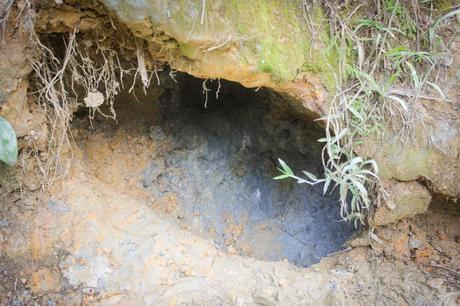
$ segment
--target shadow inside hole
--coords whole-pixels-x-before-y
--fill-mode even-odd
[[[263,88],[256,92],[231,82],[206,81],[206,88],[210,89],[207,100],[203,94],[203,80],[184,75],[179,80],[179,90],[165,89],[160,99],[161,124],[150,127],[151,137],[158,142],[168,142],[144,172],[143,185],[156,199],[172,194],[177,197],[180,214],[180,222],[193,231],[203,234],[228,252],[268,260],[279,260],[286,259],[298,265],[307,266],[317,262],[324,256],[342,248],[345,241],[355,230],[353,225],[341,221],[337,195],[323,195],[322,186],[299,185],[292,180],[274,181],[273,177],[278,175],[277,159],[282,158],[297,172],[307,170],[319,176],[322,172],[321,153],[322,145],[316,140],[323,137],[323,129],[304,114],[298,112],[280,96]]]

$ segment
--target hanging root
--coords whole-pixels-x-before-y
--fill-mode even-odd
[[[75,40],[76,36],[75,31],[69,35],[66,45],[66,51],[63,59],[61,61],[56,57],[51,49],[41,43],[36,33],[32,33],[32,43],[36,50],[40,50],[40,57],[29,57],[28,60],[33,69],[36,84],[38,88],[36,94],[39,103],[45,108],[48,118],[50,131],[48,149],[51,153],[46,166],[40,168],[44,171],[43,175],[52,182],[56,175],[56,171],[57,167],[52,167],[58,164],[62,149],[65,146],[70,147],[70,144],[67,132],[73,111],[75,107],[73,100],[69,97],[69,93],[67,89],[65,77],[66,72],[75,53],[75,48],[76,44]]]
[[[204,108],[207,108],[208,96],[208,92],[211,91],[207,86],[207,84],[206,84],[208,80],[209,79],[205,79],[202,84],[203,92],[203,93],[205,96]]]
[[[60,57],[52,45],[45,45],[33,30],[31,34],[31,40],[32,48],[37,51],[38,55],[29,57],[28,60],[34,72],[32,83],[38,101],[46,111],[50,130],[48,146],[48,159],[45,165],[40,165],[45,182],[51,184],[59,174],[57,170],[63,150],[72,147],[71,137],[69,129],[73,114],[79,106],[87,107],[89,111],[89,118],[91,123],[97,113],[106,118],[117,119],[114,107],[115,98],[123,89],[124,77],[135,70],[132,88],[128,91],[132,94],[138,74],[145,89],[150,85],[149,71],[151,76],[156,75],[159,81],[156,71],[150,72],[146,67],[143,45],[143,41],[136,41],[137,51],[137,69],[132,61],[123,61],[124,68],[117,54],[125,52],[124,42],[108,35],[102,38],[97,37],[89,39],[83,34],[78,34],[78,23],[71,33],[61,35],[65,52]],[[135,42],[132,38],[130,49]],[[105,104],[108,111],[102,110]]]
[[[144,87],[144,90],[149,87],[150,82],[147,71],[145,61],[144,45],[144,41],[140,39],[136,39],[137,58],[138,64],[137,72],[140,76]]]

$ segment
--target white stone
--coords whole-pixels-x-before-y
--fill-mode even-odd
[[[87,107],[96,108],[103,104],[104,100],[104,96],[101,92],[97,91],[91,91],[93,92],[88,92],[88,94],[86,98],[84,98],[84,102]]]

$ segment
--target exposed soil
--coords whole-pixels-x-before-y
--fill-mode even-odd
[[[38,191],[39,182],[34,180],[35,159],[22,156],[25,172],[15,174],[20,184],[3,174],[0,226],[2,253],[0,277],[1,304],[73,305],[78,304],[154,305],[185,304],[201,305],[230,304],[296,305],[303,304],[457,304],[459,296],[460,214],[456,205],[436,198],[429,212],[377,230],[378,242],[372,239],[372,248],[366,232],[351,242],[348,250],[323,259],[320,263],[309,268],[298,267],[318,262],[323,256],[340,249],[353,231],[353,226],[339,222],[338,209],[334,196],[321,197],[321,188],[271,180],[276,174],[274,159],[282,156],[292,167],[318,173],[321,168],[319,157],[321,147],[316,142],[321,130],[310,121],[296,119],[296,113],[279,97],[263,90],[255,92],[223,82],[219,100],[209,98],[206,110],[199,81],[184,77],[180,79],[181,89],[166,79],[161,89],[152,88],[145,97],[138,94],[139,102],[131,96],[117,100],[117,122],[98,117],[90,123],[85,111],[76,114],[72,129],[76,148],[64,155],[60,174],[67,173],[46,195]]]
[[[277,173],[277,158],[282,158],[296,169],[304,169],[319,175],[322,167],[321,158],[321,144],[315,140],[323,137],[322,129],[311,121],[305,120],[280,98],[263,90],[256,92],[233,83],[221,82],[218,101],[211,92],[205,109],[201,86],[202,80],[183,78],[182,87],[176,96],[169,97],[167,91],[160,99],[161,119],[150,127],[150,137],[162,146],[155,152],[148,168],[143,174],[143,185],[156,200],[163,197],[176,199],[177,204],[172,214],[180,220],[184,227],[188,227],[199,233],[206,233],[220,246],[233,253],[253,256],[258,259],[275,260],[287,259],[294,263],[305,266],[317,262],[322,257],[340,248],[353,231],[353,226],[340,221],[336,197],[322,194],[322,186],[311,187],[297,184],[293,181],[278,182],[272,179]]]
[[[92,130],[87,117],[75,124],[79,141],[78,146],[91,164],[91,168],[108,184],[124,185],[127,181],[130,189],[136,188],[146,193],[154,208],[161,213],[170,217],[182,227],[213,241],[219,247],[229,253],[267,260],[278,260],[287,259],[293,263],[305,266],[318,262],[320,258],[343,247],[345,241],[354,231],[353,225],[340,221],[336,195],[323,195],[322,186],[307,186],[297,184],[293,181],[278,182],[272,179],[277,173],[277,158],[281,157],[297,169],[304,169],[319,175],[322,167],[321,159],[321,145],[315,140],[322,137],[322,129],[310,120],[304,120],[280,97],[264,90],[256,92],[233,83],[222,82],[218,99],[211,92],[206,107],[200,80],[183,76],[179,82],[179,88],[166,88],[159,98],[148,96],[134,106],[121,100],[117,108],[118,124],[105,120],[95,123],[96,129]],[[126,141],[130,139],[142,139],[140,147]]]
[[[300,185],[291,180],[275,181],[277,159],[282,158],[297,172],[307,170],[320,176],[323,168],[321,162],[323,129],[307,109],[325,115],[330,100],[324,83],[328,77],[316,65],[291,66],[287,80],[278,79],[269,65],[254,74],[254,67],[273,59],[278,71],[291,61],[302,64],[305,49],[300,49],[298,62],[287,53],[299,40],[284,34],[287,28],[271,26],[286,18],[269,8],[268,22],[252,27],[253,14],[242,5],[236,16],[249,16],[248,29],[256,42],[241,45],[246,39],[228,17],[221,20],[231,22],[227,36],[206,31],[177,31],[179,38],[164,30],[161,23],[171,21],[169,10],[143,10],[141,5],[153,1],[140,1],[136,11],[141,18],[119,23],[113,15],[93,1],[37,1],[37,18],[28,19],[27,2],[17,1],[0,51],[0,64],[1,114],[11,122],[17,133],[20,153],[18,166],[8,168],[0,162],[0,305],[460,305],[460,207],[457,202],[440,194],[457,195],[458,137],[458,89],[460,54],[453,43],[452,63],[446,63],[449,104],[424,101],[419,110],[432,120],[433,131],[428,134],[443,143],[446,153],[424,146],[409,150],[404,143],[398,152],[391,141],[370,147],[376,152],[362,155],[376,159],[399,195],[423,189],[425,204],[407,214],[385,215],[375,228],[358,228],[341,221],[336,193],[323,195],[322,186]],[[161,86],[152,84],[145,94],[138,83],[132,95],[127,84],[115,100],[116,122],[98,114],[90,121],[87,107],[70,93],[66,111],[71,115],[72,147],[63,146],[55,173],[43,168],[54,155],[47,142],[61,132],[51,129],[50,104],[41,105],[35,94],[37,72],[33,73],[26,57],[38,50],[30,47],[31,37],[21,27],[29,27],[32,20],[44,43],[62,59],[66,53],[62,43],[76,28],[80,51],[90,51],[96,62],[105,56],[101,50],[112,50],[131,68],[159,68],[167,62],[177,70],[215,79],[206,81],[175,72],[177,83],[165,72],[160,74]],[[283,62],[273,55],[259,61],[260,46],[279,49]],[[196,19],[209,20],[202,1],[196,1]],[[248,86],[268,86],[279,93],[263,88],[247,89],[235,83],[218,81],[219,77],[237,81]],[[113,76],[105,81],[117,88],[119,78]],[[110,8],[124,1],[102,1]],[[322,43],[312,47],[312,52],[322,52]],[[393,210],[383,203],[375,209]],[[408,171],[407,164],[414,165],[415,172]],[[302,29],[300,37],[310,42]],[[399,220],[422,211],[426,213]],[[265,41],[271,34],[278,39]],[[241,50],[254,46],[249,53]],[[44,188],[52,178],[54,183]]]

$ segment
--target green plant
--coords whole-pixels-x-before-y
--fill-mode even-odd
[[[281,168],[277,168],[282,174],[274,178],[278,180],[288,178],[294,179],[300,184],[316,185],[323,182],[323,194],[325,194],[330,190],[339,189],[340,213],[342,218],[346,220],[363,221],[364,213],[370,206],[370,202],[368,192],[366,187],[366,183],[370,182],[372,178],[378,179],[377,175],[378,169],[377,164],[372,160],[364,160],[360,157],[355,157],[340,164],[333,170],[326,168],[325,178],[318,178],[313,174],[307,171],[301,171],[306,176],[303,178],[295,175],[291,168],[280,158],[279,161]]]
[[[370,17],[367,6],[366,11],[366,18],[355,18],[354,14],[359,15],[359,6],[346,16],[347,9],[340,11],[333,2],[324,1],[331,28],[331,44],[328,51],[338,55],[338,68],[330,66],[335,76],[336,86],[336,94],[329,106],[329,113],[322,118],[326,126],[326,137],[319,140],[325,144],[322,157],[324,172],[324,178],[318,178],[305,170],[302,177],[296,175],[283,160],[279,159],[281,175],[274,179],[292,178],[298,182],[312,185],[322,183],[324,194],[329,190],[339,189],[341,214],[345,220],[364,220],[365,213],[371,204],[371,197],[368,191],[379,185],[377,162],[356,155],[355,150],[370,134],[382,132],[390,127],[396,133],[396,140],[407,142],[414,138],[416,124],[425,125],[423,116],[417,111],[418,99],[427,99],[437,101],[449,101],[437,82],[436,77],[441,55],[444,50],[435,50],[430,42],[434,40],[436,29],[457,12],[455,10],[437,19],[430,28],[427,37],[421,35],[421,25],[417,23],[423,8],[416,2],[411,2],[412,8],[408,9],[407,3],[397,0],[378,0],[376,4],[374,14]],[[425,17],[432,17],[429,10]],[[376,190],[385,193],[379,186]]]
[[[13,128],[7,120],[0,116],[0,160],[11,166],[15,165],[16,161],[17,161],[18,151],[16,136]]]
[[[404,7],[400,4],[398,0],[385,0],[383,3],[385,11],[388,13],[392,13],[399,17],[404,15]]]
[[[436,54],[430,52],[424,51],[416,51],[412,50],[407,47],[403,46],[398,46],[384,53],[386,56],[395,61],[396,66],[400,66],[403,62],[412,60],[417,63],[421,63],[425,62],[431,64],[435,62]]]
[[[430,28],[429,31],[429,41],[431,49],[434,49],[434,41],[436,36],[436,32],[442,24],[444,22],[448,19],[453,17],[456,15],[460,15],[460,8],[457,8],[443,15],[436,20]]]

